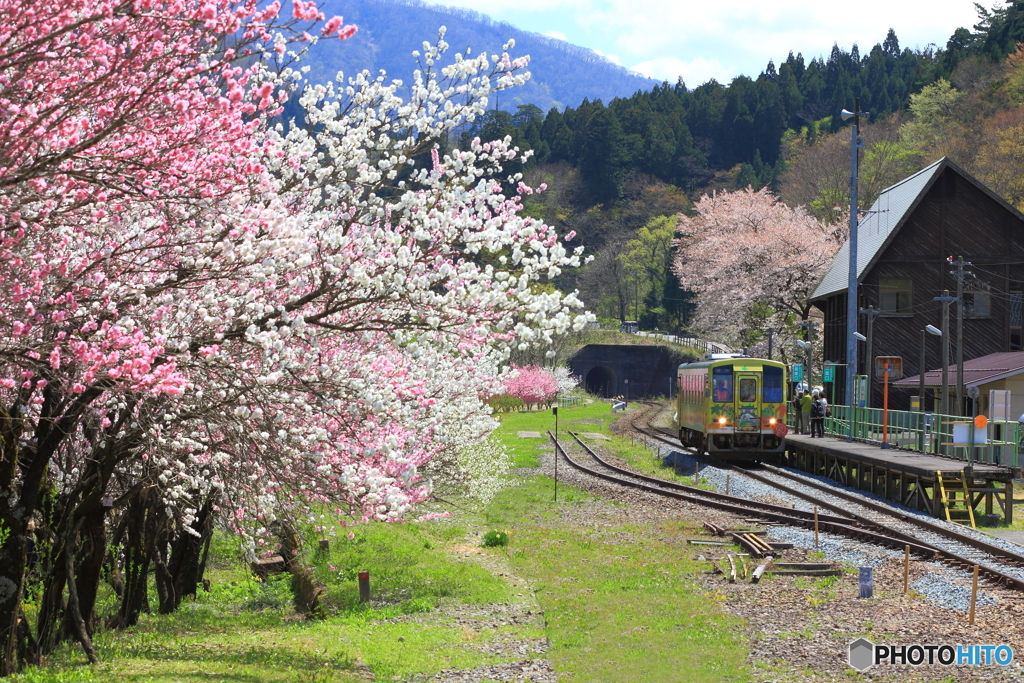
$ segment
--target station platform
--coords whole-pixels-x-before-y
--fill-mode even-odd
[[[878,442],[849,442],[842,438],[828,436],[817,438],[790,433],[786,436],[785,465],[808,473],[827,477],[847,485],[928,513],[936,517],[954,519],[946,513],[961,513],[968,519],[967,508],[969,504],[977,521],[995,522],[997,517],[1011,524],[1013,517],[1014,471],[1008,467],[986,463],[973,463],[971,471],[965,472],[966,462],[948,457],[894,448],[883,449]]]

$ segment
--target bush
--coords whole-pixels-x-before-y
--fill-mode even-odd
[[[508,532],[493,530],[486,533],[483,538],[483,546],[488,547],[503,547],[508,545],[509,539]]]
[[[507,394],[493,396],[488,400],[488,404],[494,411],[507,412],[521,409],[525,406],[525,402],[520,398],[514,397]]]

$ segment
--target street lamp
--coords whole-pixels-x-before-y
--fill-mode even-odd
[[[948,415],[948,336],[946,333],[932,325],[927,325],[924,330],[930,334],[940,337],[942,341],[941,364],[943,391],[941,405],[941,415]],[[922,368],[922,374],[925,369]]]
[[[852,394],[851,392],[849,403],[849,420],[850,428],[845,441],[852,442],[855,429],[856,417],[856,412],[857,406]],[[852,335],[855,340],[863,342],[867,342],[867,337],[855,330]],[[849,376],[855,376],[855,372]]]
[[[845,121],[853,117],[851,149],[850,226],[848,243],[849,251],[849,263],[847,301],[847,341],[846,346],[847,356],[846,379],[846,404],[853,407],[853,382],[857,361],[857,347],[855,337],[859,307],[858,302],[857,242],[858,212],[858,133],[860,116],[869,113],[860,111],[860,99],[855,97],[855,111],[842,110],[841,118]]]
[[[800,348],[804,349],[806,357],[806,379],[809,391],[812,389],[813,385],[811,370],[811,355],[812,347],[811,343],[801,340],[797,340],[796,343]]]

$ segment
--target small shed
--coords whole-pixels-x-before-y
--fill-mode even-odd
[[[1024,352],[1001,352],[987,355],[964,362],[964,382],[966,388],[977,387],[979,391],[977,411],[981,414],[989,415],[989,390],[1007,390],[1011,392],[1011,417],[1014,421],[1024,413]],[[925,387],[932,390],[940,401],[942,389],[942,367],[925,372]],[[958,381],[957,366],[953,364],[947,368],[949,386],[951,394],[950,406],[954,406]],[[916,390],[920,385],[920,374],[893,382],[892,387],[899,389]]]

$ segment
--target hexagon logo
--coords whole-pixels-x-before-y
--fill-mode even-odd
[[[849,656],[848,661],[851,667],[855,669],[859,672],[863,672],[873,665],[874,646],[872,642],[864,638],[860,638],[850,643],[849,648]]]

